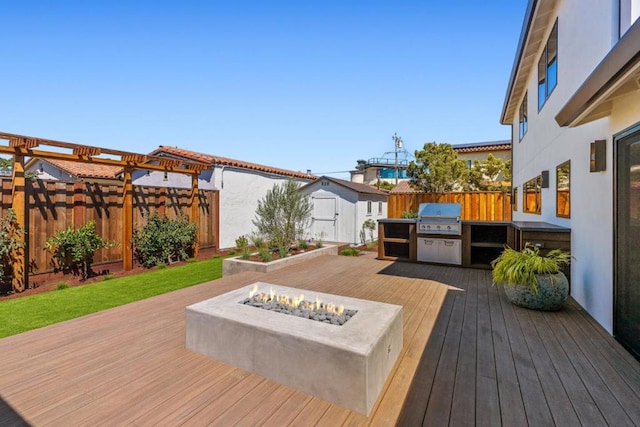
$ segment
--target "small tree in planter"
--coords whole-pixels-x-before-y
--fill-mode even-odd
[[[291,246],[302,236],[310,220],[312,208],[309,196],[299,192],[299,185],[292,179],[280,185],[276,184],[268,191],[264,198],[258,202],[258,206],[256,210],[256,219],[252,221],[258,232],[268,240],[271,246],[277,248],[281,254],[286,254]]]
[[[8,291],[12,288],[13,270],[13,265],[15,258],[19,252],[23,250],[25,246],[24,236],[25,232],[24,228],[17,222],[17,218],[14,209],[9,209],[6,215],[0,219],[0,281],[2,284],[0,291]]]
[[[65,274],[73,273],[76,274],[80,273],[83,279],[87,279],[91,270],[91,266],[95,252],[100,249],[114,246],[118,243],[108,241],[104,239],[96,233],[94,220],[89,222],[81,226],[75,231],[71,225],[67,230],[60,231],[53,237],[47,240],[46,245],[46,249],[52,253],[56,264],[55,271],[61,271]]]
[[[542,310],[559,310],[564,304],[568,296],[568,281],[561,269],[571,262],[571,253],[558,249],[551,250],[547,255],[540,255],[539,248],[527,242],[523,251],[517,251],[508,247],[491,264],[493,268],[493,282],[504,286],[505,293],[512,303],[526,308]]]

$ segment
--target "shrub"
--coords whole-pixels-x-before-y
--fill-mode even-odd
[[[108,241],[104,239],[96,233],[94,221],[90,221],[74,231],[71,225],[66,230],[60,231],[53,237],[47,240],[46,245],[46,249],[52,253],[54,258],[54,271],[62,271],[64,275],[71,273],[76,274],[81,273],[84,280],[89,276],[95,251],[116,245],[118,243]]]
[[[23,227],[17,221],[16,215],[14,209],[8,209],[7,213],[4,217],[0,218],[0,279],[13,274],[13,262],[17,254],[25,247],[24,236],[25,232]]]
[[[358,256],[360,255],[360,251],[356,248],[348,248],[341,251],[341,255],[346,256]]]
[[[253,246],[258,249],[263,247],[266,246],[266,242],[263,236],[258,233],[254,232],[250,234],[250,239]]]
[[[272,254],[270,249],[266,247],[261,247],[258,252],[259,256],[263,262],[267,262],[271,261],[272,257]]]
[[[111,274],[107,274],[103,276],[103,280],[106,281],[114,279],[115,277],[114,275],[110,273]]]
[[[241,254],[241,259],[246,259],[250,258],[250,253],[248,247],[248,240],[245,235],[241,235],[235,240],[236,246],[236,247]]]
[[[156,265],[157,269],[165,269],[167,268],[167,264],[163,262],[158,262]]]
[[[299,241],[298,246],[300,249],[305,250],[309,248],[309,245],[305,239]]]
[[[302,234],[310,221],[312,207],[309,196],[299,192],[299,185],[291,179],[281,185],[275,184],[272,189],[268,191],[264,198],[258,202],[258,206],[256,210],[256,218],[252,221],[258,233],[266,238],[273,247],[289,249]]]
[[[196,240],[197,224],[190,222],[186,215],[181,215],[174,219],[154,213],[148,216],[145,224],[134,231],[132,240],[135,250],[135,255],[141,265],[148,268],[163,263],[169,263],[173,260],[185,260],[191,257],[193,253],[193,246]]]
[[[401,212],[401,218],[408,219],[417,219],[418,217],[418,212],[414,211],[405,211]]]
[[[61,281],[63,282],[59,282],[56,287],[56,290],[61,290],[69,288],[69,284],[67,282]]]
[[[376,222],[371,219],[367,219],[367,220],[363,222],[361,232],[360,232],[362,243],[365,244],[367,243],[367,229],[369,232],[369,241],[373,241],[374,239],[374,233],[376,229]]]

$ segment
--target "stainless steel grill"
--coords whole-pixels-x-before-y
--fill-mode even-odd
[[[418,261],[460,265],[462,256],[461,239],[458,237],[451,237],[447,238],[444,236],[461,236],[462,232],[461,215],[461,205],[457,203],[426,203],[420,205],[417,223],[417,232],[419,236],[417,239],[417,259]],[[442,235],[443,237],[434,237],[431,235]]]
[[[417,223],[417,234],[457,235],[458,236],[462,234],[461,215],[461,205],[458,203],[422,203],[419,208],[419,213]]]

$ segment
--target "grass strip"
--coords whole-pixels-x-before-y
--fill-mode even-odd
[[[210,260],[196,262],[170,268],[155,270],[135,275],[98,282],[78,287],[74,287],[0,302],[0,338],[20,333],[140,300],[220,278],[222,274],[222,258],[217,257]]]

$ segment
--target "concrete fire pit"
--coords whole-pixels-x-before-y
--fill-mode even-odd
[[[303,291],[305,299],[331,302],[358,312],[344,325],[335,325],[262,309],[242,304],[256,283],[186,307],[186,348],[209,356],[365,415],[369,414],[402,348],[402,307],[395,305],[314,292],[258,282],[259,289],[268,292],[272,287],[277,294],[298,295]]]

